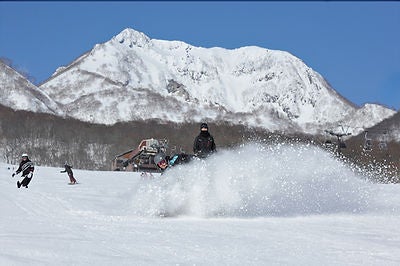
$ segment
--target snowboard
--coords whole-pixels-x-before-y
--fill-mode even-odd
[[[21,186],[27,188],[28,188],[28,185],[24,186],[22,182],[18,181],[17,182],[17,188],[21,188]]]
[[[77,182],[75,183],[68,183],[68,185],[76,185],[80,183]]]
[[[20,182],[21,181],[17,181],[17,187],[20,188],[22,186],[28,188],[28,184],[30,183],[31,179],[31,178],[26,177]]]

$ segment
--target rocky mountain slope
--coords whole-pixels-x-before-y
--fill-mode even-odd
[[[0,98],[2,106],[10,107],[16,110],[23,110],[41,113],[62,114],[62,110],[57,103],[37,87],[16,71],[0,61]]]
[[[363,128],[368,128],[393,115],[395,111],[376,104],[367,104],[359,108],[341,96],[328,84],[324,78],[293,55],[283,51],[277,51],[251,46],[231,50],[220,48],[207,48],[195,47],[180,41],[169,41],[152,39],[140,32],[130,29],[125,29],[109,41],[95,46],[92,50],[78,58],[68,66],[61,67],[45,82],[38,88],[28,83],[21,86],[2,86],[0,96],[4,105],[16,109],[50,112],[88,122],[110,125],[120,122],[137,121],[157,119],[163,122],[185,123],[205,121],[217,123],[221,121],[279,132],[297,132],[315,134],[334,127],[340,124],[344,124],[359,132]],[[34,94],[28,96],[35,98],[36,107],[20,104],[26,102],[24,93],[7,95],[8,87],[14,92],[25,86]],[[0,82],[16,84],[15,78],[5,70]]]

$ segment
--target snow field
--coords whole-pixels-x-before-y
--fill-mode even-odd
[[[18,189],[15,184],[18,179],[10,177],[15,166],[0,163],[0,211],[2,215],[0,222],[0,265],[252,265],[400,265],[400,188],[396,185],[383,185],[373,184],[354,174],[350,168],[316,147],[299,145],[284,145],[266,146],[258,144],[248,144],[234,150],[222,151],[206,161],[194,161],[187,165],[178,166],[162,175],[142,176],[138,173],[74,170],[74,174],[80,184],[69,187],[67,174],[59,172],[62,168],[36,166],[34,178],[27,189]]]

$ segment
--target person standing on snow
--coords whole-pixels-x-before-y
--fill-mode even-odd
[[[70,181],[69,185],[70,184],[76,184],[77,182],[73,175],[72,166],[68,165],[66,161],[64,165],[65,170],[64,171],[60,171],[60,173],[65,173],[66,171],[69,177]]]
[[[195,139],[193,149],[195,155],[200,158],[204,158],[208,156],[212,153],[216,151],[216,147],[213,136],[209,133],[208,129],[208,125],[206,123],[202,123],[200,127],[201,132],[200,133]]]
[[[34,169],[34,165],[32,161],[29,159],[27,154],[25,153],[21,155],[22,159],[19,166],[19,167],[16,171],[16,172],[12,174],[12,178],[13,177],[21,172],[22,172],[22,176],[23,178],[22,182],[18,181],[17,182],[17,187],[19,188],[22,186],[26,188],[28,188],[28,184],[29,184],[33,176]]]

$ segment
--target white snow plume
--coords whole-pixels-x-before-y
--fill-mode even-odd
[[[140,216],[159,216],[230,217],[296,216],[341,213],[364,213],[372,210],[374,205],[373,191],[373,185],[360,176],[356,175],[351,168],[338,160],[329,153],[317,147],[310,145],[291,145],[287,144],[267,145],[251,143],[233,150],[220,151],[215,155],[206,160],[197,160],[186,165],[182,165],[172,168],[159,178],[145,180],[138,185],[131,201],[130,212]]]

